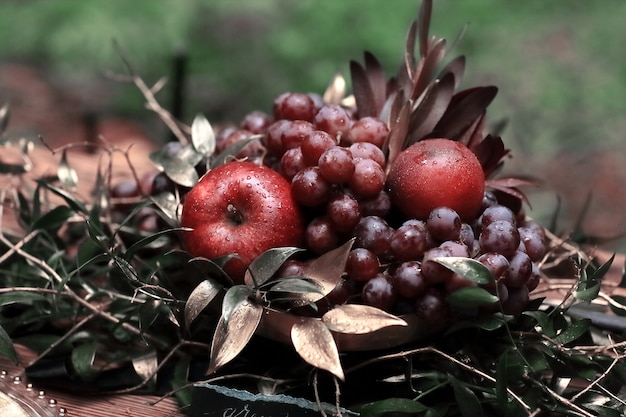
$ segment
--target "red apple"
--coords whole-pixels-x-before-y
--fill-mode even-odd
[[[464,221],[474,219],[481,207],[485,188],[485,178],[483,169],[475,154],[468,148],[459,142],[440,138],[419,141],[401,152],[392,163],[388,175],[387,182],[393,204],[408,217],[425,220],[433,209],[439,207],[448,207],[456,211]]]
[[[303,238],[303,220],[299,209],[292,196],[290,184],[280,174],[268,167],[250,162],[232,161],[208,171],[184,198],[180,225],[193,230],[183,232],[183,240],[185,247],[190,254],[211,259],[230,254],[238,254],[237,258],[231,259],[225,266],[226,271],[237,284],[243,282],[243,276],[248,265],[259,255],[270,248],[286,246],[301,246]]]

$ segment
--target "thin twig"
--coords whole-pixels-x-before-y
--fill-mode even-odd
[[[440,356],[454,363],[460,367],[485,379],[495,384],[497,382],[495,378],[437,349],[432,347],[424,347],[381,356],[365,361],[350,368],[344,372],[347,374],[370,364],[386,360],[401,358],[411,355],[425,353],[432,353]],[[530,406],[528,405],[507,386],[507,393],[527,410],[530,410]]]

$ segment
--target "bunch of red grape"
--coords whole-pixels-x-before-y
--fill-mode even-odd
[[[374,117],[358,118],[355,112],[335,104],[325,104],[316,94],[284,93],[274,100],[273,116],[257,111],[247,114],[238,128],[223,129],[217,136],[218,151],[254,134],[262,135],[260,141],[244,148],[237,156],[262,161],[279,172],[291,182],[293,196],[306,214],[305,250],[318,255],[337,247],[351,238],[355,238],[354,246],[348,257],[344,282],[328,298],[329,303],[340,303],[349,300],[365,303],[395,313],[414,312],[426,320],[445,319],[451,311],[444,297],[465,286],[476,285],[430,259],[438,257],[464,257],[476,259],[488,268],[495,280],[483,286],[498,297],[500,302],[484,308],[516,315],[523,310],[529,299],[529,293],[538,285],[540,276],[537,264],[546,251],[544,230],[538,223],[526,219],[522,209],[499,204],[495,194],[487,189],[479,217],[464,223],[455,211],[446,207],[435,208],[426,219],[407,219],[394,208],[386,188],[386,156],[382,149],[389,132],[386,122]],[[289,261],[281,272],[282,276],[298,275],[305,261]]]

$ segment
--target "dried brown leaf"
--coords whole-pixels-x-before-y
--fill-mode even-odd
[[[4,133],[8,125],[10,117],[10,107],[8,103],[6,103],[1,107],[0,108],[0,134]]]
[[[322,320],[331,331],[350,334],[361,334],[370,333],[385,327],[394,326],[407,326],[407,324],[403,319],[379,309],[371,306],[356,304],[345,304],[333,308],[322,316]]]
[[[320,369],[326,370],[334,375],[341,380],[345,379],[343,370],[339,359],[339,355],[337,346],[331,332],[323,322],[317,319],[305,318],[291,327],[291,339],[294,347],[298,354],[308,363]]]
[[[137,375],[144,381],[155,380],[157,374],[158,366],[158,358],[155,350],[149,353],[132,359],[132,366]]]
[[[260,322],[263,312],[263,307],[247,300],[238,304],[230,313],[228,318],[222,316],[218,323],[213,337],[211,349],[210,362],[207,374],[213,373],[236,357],[242,351],[254,334]]]
[[[185,325],[189,328],[193,322],[206,307],[224,290],[222,285],[212,280],[204,280],[197,286],[193,290],[186,301],[184,311]]]
[[[343,244],[343,245],[324,254],[313,260],[309,265],[305,267],[302,275],[307,278],[313,279],[319,285],[320,293],[311,293],[307,299],[314,302],[322,298],[333,290],[341,280],[341,276],[345,270],[345,265],[350,251],[354,242],[354,238]]]
[[[206,156],[210,156],[214,153],[216,145],[216,139],[214,131],[209,121],[202,114],[197,114],[194,119],[191,126],[191,138],[194,149],[201,154]]]

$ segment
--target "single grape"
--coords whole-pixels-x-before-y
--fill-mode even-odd
[[[509,266],[509,262],[507,258],[503,255],[498,253],[492,252],[488,252],[479,256],[477,260],[487,267],[491,275],[494,279],[494,282],[505,276],[508,270]]]
[[[436,240],[440,242],[452,240],[459,240],[462,224],[461,218],[460,217],[455,210],[447,207],[438,207],[431,211],[426,222],[426,225],[430,233]]]
[[[376,255],[380,256],[387,252],[390,248],[390,239],[392,234],[392,230],[383,218],[375,216],[369,216],[361,218],[354,231],[355,241],[354,246],[368,249]]]
[[[469,250],[466,245],[460,242],[454,241],[445,241],[438,246],[451,252],[451,256],[458,257],[469,257]]]
[[[527,226],[517,228],[525,251],[534,263],[542,259],[546,251],[544,236],[544,234],[540,232],[535,228]]]
[[[361,197],[371,197],[376,195],[383,190],[385,183],[386,175],[382,167],[377,163],[371,159],[359,158],[354,158],[355,171],[348,181],[348,185],[354,193]]]
[[[499,204],[495,195],[492,191],[486,190],[483,197],[482,207],[483,211],[487,208]]]
[[[389,129],[386,123],[379,119],[374,117],[364,117],[354,122],[347,136],[347,143],[367,142],[373,144],[379,148],[382,148],[389,133]]]
[[[452,256],[451,252],[447,249],[439,247],[435,247],[425,251],[422,263],[422,273],[426,280],[431,283],[444,283],[448,281],[452,278],[453,272],[444,266],[432,260],[432,259],[442,257],[448,257]]]
[[[316,110],[315,104],[311,97],[306,94],[294,92],[288,92],[281,94],[274,100],[273,107],[273,111],[275,119],[299,120],[312,121],[314,117]]]
[[[418,318],[428,323],[440,323],[448,319],[450,313],[449,309],[449,305],[445,302],[444,295],[442,292],[433,289],[428,291],[427,291],[421,296],[416,299],[415,304],[415,312]]]
[[[280,171],[285,178],[291,181],[295,175],[299,172],[303,170],[307,167],[300,147],[288,149],[281,158],[280,163]]]
[[[317,254],[322,254],[339,246],[340,242],[334,226],[328,217],[323,216],[314,218],[307,226],[305,232],[305,243],[307,248]]]
[[[314,123],[317,129],[325,131],[335,138],[339,139],[347,134],[352,124],[352,120],[350,115],[342,106],[331,104],[326,104],[321,107],[315,115],[314,119]]]
[[[426,227],[425,222],[416,220],[418,221],[406,222],[393,232],[390,241],[391,252],[396,260],[402,262],[421,259],[425,251],[434,247],[434,242]]]
[[[364,284],[362,291],[362,297],[365,304],[387,311],[390,311],[396,303],[397,297],[388,275],[383,273],[381,273],[376,276]]]
[[[509,288],[517,288],[525,285],[531,275],[532,269],[532,262],[529,256],[525,252],[516,251],[509,259],[509,265],[504,281]]]
[[[341,193],[331,198],[328,203],[326,212],[331,221],[339,231],[349,231],[355,228],[361,218],[359,203],[351,194]]]
[[[240,128],[249,131],[254,134],[260,134],[264,133],[273,121],[272,117],[266,113],[261,111],[252,111],[244,116],[240,124]]]
[[[318,165],[318,162],[322,154],[327,150],[337,145],[336,141],[329,133],[319,130],[314,130],[305,136],[301,144],[302,151],[306,163],[311,166]]]
[[[353,156],[353,158],[357,158],[370,159],[374,161],[383,168],[385,167],[386,163],[386,158],[384,154],[380,148],[373,144],[368,142],[358,142],[349,146],[348,150],[349,149]]]
[[[316,129],[310,122],[302,120],[295,120],[290,122],[285,127],[282,133],[282,138],[281,136],[283,150],[287,150],[293,148],[301,146],[304,139],[306,137]]]
[[[523,312],[529,300],[529,292],[528,288],[524,285],[515,288],[511,287],[508,288],[508,296],[506,301],[502,303],[502,310],[505,314],[517,316]]]
[[[505,206],[501,205],[494,205],[486,208],[483,212],[481,218],[482,226],[484,227],[491,223],[495,221],[506,221],[516,225],[516,216],[511,209]]]
[[[267,129],[265,134],[262,139],[262,142],[266,149],[269,154],[275,156],[280,157],[284,153],[285,149],[282,142],[283,132],[291,125],[290,121],[282,119],[274,122]]]
[[[540,282],[541,278],[541,273],[539,267],[535,264],[533,262],[531,272],[529,277],[525,284],[529,291],[530,292],[531,292],[536,289]]]
[[[308,167],[297,173],[293,178],[291,182],[292,192],[294,199],[300,204],[307,206],[318,206],[325,203],[330,196],[332,188],[331,186],[321,175],[318,167]]]
[[[475,236],[474,231],[471,226],[467,223],[462,223],[459,235],[459,240],[469,248],[470,252],[474,245],[475,240]]]
[[[520,240],[519,232],[513,223],[502,220],[497,220],[484,227],[479,237],[479,243],[482,252],[493,252],[500,253],[507,257],[512,256],[517,250],[519,246]]]
[[[350,251],[348,255],[345,268],[348,277],[355,281],[363,282],[371,279],[379,273],[380,268],[380,264],[377,256],[366,248],[355,248]]]
[[[317,162],[320,172],[325,179],[331,183],[336,184],[346,183],[352,177],[355,170],[355,164],[351,152],[346,148],[338,146],[334,146],[322,153]]]
[[[305,270],[306,263],[298,260],[290,259],[285,261],[276,274],[277,277],[291,277],[302,276]]]
[[[417,261],[409,261],[402,263],[395,268],[392,275],[392,284],[399,296],[411,299],[415,298],[423,294],[427,287],[427,284],[421,272],[421,264]]]
[[[359,200],[361,211],[362,216],[377,216],[385,218],[390,212],[392,207],[391,199],[388,193],[384,189],[374,196],[370,197],[360,197]]]

